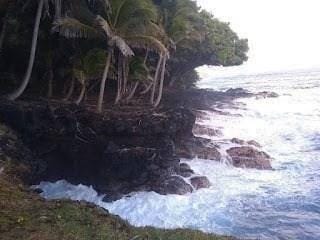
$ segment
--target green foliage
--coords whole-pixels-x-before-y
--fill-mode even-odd
[[[137,56],[132,61],[134,66],[137,58],[143,59],[146,51],[152,52],[146,64],[149,70],[144,72],[139,66],[137,71],[130,70],[128,79],[134,81],[140,78],[144,81],[154,75],[159,54],[170,56],[166,69],[165,87],[193,87],[198,78],[193,69],[203,65],[215,65],[228,66],[239,65],[247,60],[248,44],[247,39],[241,39],[233,32],[228,23],[221,22],[210,13],[199,8],[195,1],[189,0],[63,0],[46,0],[45,10],[40,27],[39,36],[39,45],[36,56],[36,60],[30,86],[33,95],[43,93],[43,80],[41,80],[45,73],[52,70],[54,74],[55,87],[61,92],[63,85],[72,71],[80,78],[92,78],[98,78],[101,73],[100,63],[112,46],[119,50],[126,56]],[[27,64],[30,48],[35,14],[37,7],[37,1],[1,0],[0,5],[0,21],[1,27],[6,20],[8,25],[5,33],[4,42],[0,56],[0,84],[2,93],[7,93],[20,83]],[[117,62],[113,56],[110,69],[117,69]],[[98,49],[104,49],[98,53],[94,51]],[[52,51],[48,57],[48,50]],[[83,71],[80,75],[79,69]],[[113,73],[108,76],[113,77]],[[93,60],[97,56],[97,60]]]

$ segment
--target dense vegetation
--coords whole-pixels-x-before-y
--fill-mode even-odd
[[[155,107],[160,104],[164,89],[181,87],[186,88],[193,87],[198,78],[195,69],[203,64],[229,66],[242,64],[247,58],[248,45],[246,40],[241,39],[230,29],[229,24],[220,21],[204,10],[200,9],[194,1],[187,0],[29,0],[0,0],[1,31],[0,36],[0,82],[1,94],[13,101],[27,92],[26,96],[54,98],[77,103],[93,100],[98,112],[102,112],[105,95],[116,104],[126,104],[138,98]]]

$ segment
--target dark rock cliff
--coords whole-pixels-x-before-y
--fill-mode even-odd
[[[194,114],[190,111],[183,108],[178,108],[167,110],[160,110],[156,112],[149,110],[110,111],[103,116],[75,106],[58,103],[34,102],[13,102],[1,101],[0,106],[0,121],[8,125],[20,134],[23,142],[32,150],[39,166],[32,174],[35,181],[46,180],[54,181],[62,178],[74,183],[80,183],[92,185],[101,192],[118,195],[138,190],[151,190],[165,194],[167,189],[171,194],[175,188],[170,186],[181,180],[171,176],[180,172],[179,158],[175,155],[175,143],[177,139],[186,138],[192,135],[192,130],[195,120]],[[189,189],[188,185],[181,188]],[[177,189],[176,194],[181,190]]]

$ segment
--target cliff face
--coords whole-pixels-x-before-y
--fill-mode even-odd
[[[179,181],[172,180],[172,176],[180,172],[179,158],[175,155],[175,143],[178,139],[192,136],[192,128],[196,118],[190,111],[183,108],[179,108],[154,112],[150,110],[143,110],[111,111],[102,116],[76,106],[56,104],[47,104],[43,102],[26,103],[0,102],[0,120],[10,126],[20,134],[23,142],[31,149],[34,156],[32,176],[34,181],[65,179],[73,183],[80,183],[92,185],[101,192],[107,193],[111,196],[127,193],[138,190],[151,190],[165,194],[166,192],[182,194],[191,190],[184,183],[179,189],[175,187]],[[186,190],[181,192],[181,188]]]

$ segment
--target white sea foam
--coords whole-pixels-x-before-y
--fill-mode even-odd
[[[257,99],[253,98],[237,100],[242,108],[226,107],[222,110],[242,115],[228,116],[209,113],[209,120],[200,123],[222,129],[224,136],[211,138],[220,145],[222,152],[231,146],[228,140],[235,137],[247,140],[256,140],[263,146],[263,150],[269,153],[274,159],[272,163],[275,171],[264,171],[244,169],[239,169],[212,161],[197,159],[190,161],[184,160],[199,174],[207,176],[212,183],[212,187],[208,189],[203,189],[185,196],[164,196],[151,192],[132,193],[131,196],[112,203],[104,203],[93,189],[82,185],[74,186],[64,181],[60,181],[56,183],[41,183],[39,187],[43,189],[42,196],[50,199],[65,198],[70,198],[74,200],[84,200],[95,203],[122,217],[137,226],[152,226],[164,228],[191,228],[216,233],[264,239],[301,239],[316,240],[320,239],[320,84],[320,72],[292,75],[288,74],[259,76],[234,79],[224,79],[224,82],[209,81],[205,84],[227,88],[236,84],[241,87],[254,91],[272,90],[282,95],[278,98],[266,99]]]

